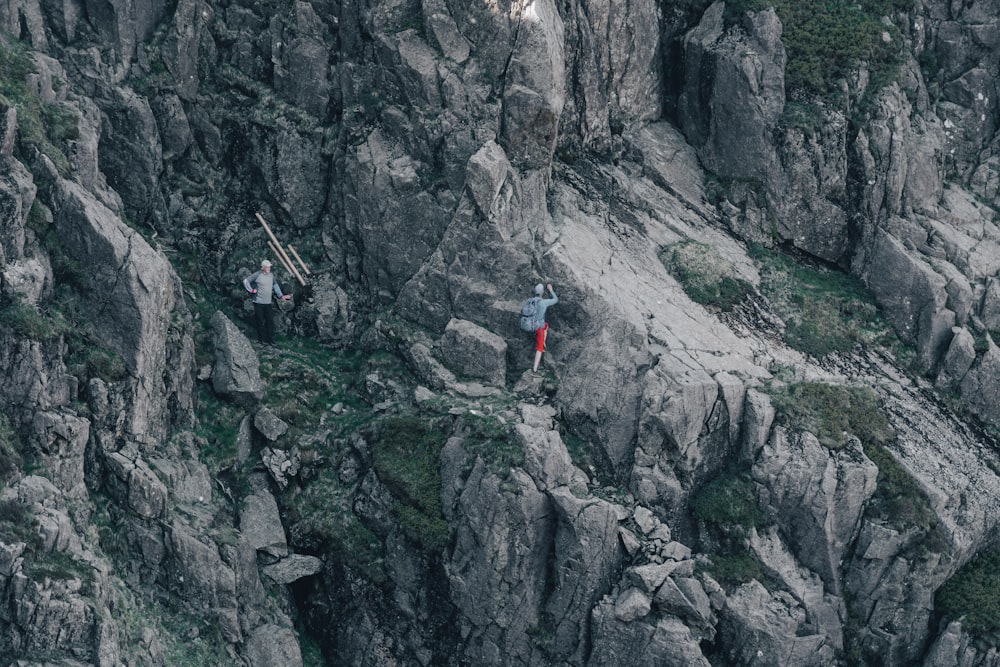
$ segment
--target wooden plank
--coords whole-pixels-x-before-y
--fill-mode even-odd
[[[274,244],[276,254],[283,259],[283,263],[298,280],[302,286],[305,286],[305,281],[294,266],[271,229],[258,211],[255,215],[258,220]]]

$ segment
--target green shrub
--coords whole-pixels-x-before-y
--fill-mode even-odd
[[[69,173],[69,163],[64,153],[53,143],[78,136],[78,130],[75,125],[76,115],[56,105],[45,105],[27,84],[27,77],[36,71],[34,64],[23,45],[0,39],[0,102],[5,102],[16,109],[18,120],[18,140],[27,145],[35,147],[50,158],[60,172],[65,175]]]
[[[59,336],[63,330],[56,321],[33,306],[19,301],[15,301],[0,309],[0,326],[10,329],[19,336],[41,342],[49,341]]]
[[[693,515],[699,520],[719,527],[741,531],[747,529],[764,525],[765,517],[759,506],[752,480],[747,473],[727,470],[701,487],[692,498],[690,504]]]
[[[765,577],[758,561],[746,550],[730,555],[712,555],[711,564],[704,568],[713,578],[729,591],[738,586],[751,580],[764,581]]]
[[[786,89],[794,95],[795,91],[824,95],[833,91],[836,84],[861,62],[867,63],[874,77],[883,76],[882,72],[895,73],[899,66],[902,41],[899,31],[882,23],[882,17],[895,11],[906,11],[913,7],[913,0],[771,0],[731,0],[727,5],[727,16],[731,22],[745,10],[760,10],[772,5],[783,24],[782,41],[787,50]],[[883,41],[883,32],[891,34],[888,42]]]
[[[846,444],[848,434],[853,434],[865,444],[883,445],[895,439],[895,434],[885,414],[879,406],[877,397],[871,389],[864,387],[854,387],[812,382],[804,382],[785,386],[771,395],[778,421],[793,429],[812,432],[823,445],[832,449],[839,449]]]
[[[979,555],[968,563],[952,576],[936,593],[936,606],[949,620],[962,620],[964,629],[976,633],[988,634],[1000,631],[1000,551],[992,550]]]
[[[691,241],[684,241],[673,245],[661,252],[660,259],[666,269],[677,281],[692,300],[702,305],[718,307],[724,311],[731,311],[754,290],[750,285],[739,278],[731,264],[721,257],[715,249],[707,244]]]
[[[448,528],[443,516],[440,497],[441,483],[439,458],[446,436],[426,421],[412,417],[392,417],[381,423],[372,446],[373,466],[379,478],[398,498],[397,514],[401,527],[408,536],[429,551],[438,551],[445,546]]]
[[[237,441],[239,425],[244,414],[242,408],[226,401],[216,395],[208,383],[197,383],[195,408],[197,421],[195,433],[201,445],[200,455],[207,464],[220,468],[228,466],[235,461],[237,453]]]
[[[878,443],[865,444],[864,450],[869,459],[873,461],[879,469],[876,490],[867,508],[867,513],[870,517],[880,519],[891,525],[904,530],[910,527],[915,527],[926,532],[932,531],[937,525],[937,518],[925,494],[916,481],[896,459],[887,448]]]

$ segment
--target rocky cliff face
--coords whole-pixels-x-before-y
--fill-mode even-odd
[[[0,365],[6,381],[0,388],[0,655],[19,664],[463,665],[997,664],[996,630],[961,593],[963,580],[997,548],[1000,352],[992,339],[1000,317],[996,86],[1000,8],[991,2],[868,2],[834,15],[868,51],[836,51],[813,70],[801,34],[803,18],[789,2],[411,1],[248,3],[25,2],[0,7]],[[258,212],[311,268],[302,285],[283,270],[278,350],[256,347],[240,281],[269,252]],[[541,374],[529,373],[532,351],[515,315],[535,282],[553,282],[559,294]]]

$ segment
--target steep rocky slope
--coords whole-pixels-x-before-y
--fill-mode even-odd
[[[889,0],[856,4],[753,1],[313,2],[24,2],[0,7],[0,366],[7,382],[0,386],[0,664],[387,665],[998,664],[994,603],[965,589],[995,556],[1000,483],[994,434],[999,424],[1000,229],[997,225],[997,3]],[[279,312],[279,348],[256,347],[240,282],[268,252],[259,212],[312,269],[304,285],[278,272],[294,301]],[[541,375],[529,373],[531,347],[515,323],[519,304],[537,281],[554,283],[559,294]]]

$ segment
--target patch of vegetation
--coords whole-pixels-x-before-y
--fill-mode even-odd
[[[726,555],[712,555],[710,564],[703,568],[728,591],[732,590],[742,584],[755,579],[762,582],[766,579],[764,573],[756,559],[745,549],[734,554]]]
[[[69,163],[64,153],[56,146],[60,141],[78,138],[78,116],[61,105],[43,103],[27,83],[27,77],[37,70],[24,45],[6,40],[0,40],[0,101],[14,107],[17,112],[19,142],[37,149],[49,157],[63,175],[69,174]]]
[[[5,414],[0,413],[0,481],[7,481],[13,478],[16,473],[20,471],[24,463],[23,457],[21,453],[21,444],[20,439],[16,431]],[[4,518],[0,516],[0,522]]]
[[[466,431],[463,446],[472,461],[477,457],[482,458],[494,474],[505,478],[509,475],[510,469],[524,465],[524,451],[513,431],[512,425],[501,421],[495,417],[467,413],[462,419]]]
[[[237,442],[239,426],[244,415],[243,409],[217,396],[209,383],[197,383],[196,403],[197,425],[195,432],[196,438],[201,445],[200,456],[207,464],[217,469],[230,465],[235,461],[237,454]]]
[[[594,455],[594,445],[581,437],[575,434],[560,428],[561,437],[566,447],[574,466],[590,474],[594,472],[600,472],[597,467]],[[602,478],[598,480],[603,484],[609,484],[612,480]]]
[[[0,500],[0,542],[8,543],[17,542],[31,542],[35,539],[34,520],[26,505],[15,499]]]
[[[933,511],[925,494],[916,481],[896,459],[887,448],[878,443],[865,444],[864,450],[867,455],[879,468],[876,490],[866,511],[869,516],[885,521],[889,525],[902,529],[914,527],[926,532],[933,531],[937,525],[937,516]]]
[[[61,551],[41,552],[35,550],[31,557],[24,560],[24,572],[31,578],[37,581],[47,578],[58,580],[65,580],[80,579],[82,586],[81,590],[85,594],[92,589],[94,578],[93,568],[89,564],[75,560],[69,553]]]
[[[449,534],[448,525],[443,516],[440,497],[441,485],[439,466],[439,455],[446,438],[445,434],[424,420],[411,417],[392,417],[381,422],[372,446],[373,466],[380,479],[398,499],[397,516],[406,535],[429,552],[438,552],[446,546]]]
[[[703,568],[728,590],[753,579],[763,582],[766,580],[759,565],[745,545],[746,536],[751,529],[764,526],[769,522],[759,504],[753,482],[746,471],[730,466],[713,479],[699,488],[690,501],[691,513],[698,522],[700,542],[703,550],[712,554],[711,563]]]
[[[128,370],[124,361],[118,353],[106,346],[92,323],[85,321],[76,309],[74,297],[69,298],[52,304],[43,310],[19,301],[11,302],[0,310],[0,326],[8,328],[21,337],[40,342],[47,342],[63,336],[67,344],[66,365],[70,373],[83,378],[98,377],[110,382],[118,381],[128,377]]]
[[[745,472],[730,468],[702,486],[693,496],[690,503],[692,514],[700,521],[725,530],[743,534],[751,528],[763,526],[767,521],[759,505],[751,477]]]
[[[351,389],[365,360],[360,353],[334,350],[310,339],[291,338],[281,343],[281,355],[262,359],[261,376],[268,387],[268,404],[271,410],[290,425],[292,438],[298,432],[312,429],[327,416],[334,405],[341,403],[348,408],[349,417],[339,418],[332,425],[339,435],[355,429],[368,418],[370,411]],[[398,358],[392,357],[393,362],[400,365]]]
[[[151,619],[160,618],[164,631],[159,637],[163,645],[165,661],[167,665],[183,665],[187,667],[215,667],[219,665],[232,664],[234,659],[225,652],[228,644],[223,637],[218,624],[208,617],[199,617],[192,614],[179,603],[165,605],[153,604],[145,610]]]
[[[304,490],[291,500],[299,525],[295,530],[318,536],[328,547],[330,552],[348,568],[355,571],[376,584],[387,581],[384,566],[384,547],[378,536],[365,526],[352,509],[353,486],[348,488],[340,481],[337,471],[332,467],[326,465],[315,479],[305,486]]]
[[[791,429],[806,431],[815,434],[820,443],[831,449],[839,449],[846,445],[849,433],[855,435],[866,445],[883,446],[895,438],[895,434],[885,414],[879,406],[877,397],[873,391],[866,387],[854,387],[814,382],[803,382],[785,386],[771,394],[778,421]]]
[[[755,245],[751,247],[751,256],[759,265],[761,276],[760,290],[786,323],[785,342],[793,348],[817,358],[822,358],[833,352],[849,352],[857,343],[896,346],[898,342],[890,327],[882,318],[871,294],[858,278],[835,270],[801,263],[787,255]]]
[[[866,62],[874,77],[894,75],[898,70],[902,45],[900,30],[881,21],[883,17],[895,11],[906,11],[912,8],[914,0],[753,0],[734,0],[727,3],[727,13],[731,21],[744,11],[774,7],[783,25],[782,40],[787,52],[786,87],[793,97],[798,90],[810,94],[825,95],[834,91],[836,83],[846,77],[854,67]]]
[[[86,595],[94,581],[94,572],[90,565],[76,560],[68,553],[60,551],[44,551],[40,536],[37,531],[34,517],[28,505],[16,499],[0,500],[0,542],[9,544],[20,542],[25,544],[23,570],[27,576],[35,580],[46,578],[55,579],[79,579],[82,584],[82,590]]]
[[[984,634],[992,634],[1000,631],[1000,550],[990,550],[977,556],[952,576],[936,593],[936,606],[949,620],[962,620],[963,628],[973,633]]]
[[[896,435],[874,392],[868,388],[805,382],[790,385],[772,394],[772,402],[777,412],[776,418],[791,429],[810,431],[816,435],[821,444],[831,449],[839,449],[845,445],[849,434],[853,434],[861,441],[865,454],[879,469],[875,492],[866,510],[868,516],[903,530],[915,527],[926,532],[933,531],[937,524],[937,519],[926,496],[916,481],[888,450],[887,445],[895,440]]]
[[[731,264],[722,258],[712,246],[694,241],[684,241],[668,247],[660,255],[661,261],[669,273],[678,281],[685,292],[692,300],[702,305],[718,307],[724,311],[731,311],[754,290],[746,281],[739,278]]]
[[[50,341],[62,334],[64,330],[60,323],[33,306],[19,301],[13,301],[0,309],[0,326],[12,330],[16,335],[40,342]]]

